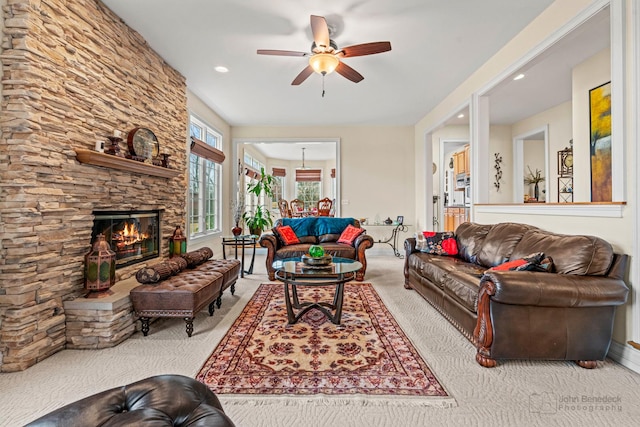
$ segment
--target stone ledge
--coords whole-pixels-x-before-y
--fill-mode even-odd
[[[136,279],[134,277],[117,282],[110,289],[114,294],[99,298],[92,298],[80,297],[72,300],[64,301],[64,308],[67,314],[69,310],[91,310],[112,311],[116,311],[124,305],[127,304],[131,304],[129,296],[130,290],[139,285]]]
[[[136,320],[129,294],[130,290],[139,285],[135,278],[130,278],[116,283],[111,289],[114,294],[99,298],[79,298],[63,302],[66,316],[66,349],[96,349],[114,347],[132,335],[136,329]]]

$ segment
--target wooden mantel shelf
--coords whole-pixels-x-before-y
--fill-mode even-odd
[[[178,171],[158,166],[148,164],[108,154],[101,153],[93,150],[79,148],[75,148],[76,156],[79,162],[93,165],[122,170],[143,174],[151,175],[166,178],[173,178],[179,175]]]

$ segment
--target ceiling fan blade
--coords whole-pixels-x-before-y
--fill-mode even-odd
[[[351,67],[342,62],[340,62],[336,68],[335,71],[341,75],[349,80],[353,81],[355,84],[361,81],[365,78],[361,74]]]
[[[315,44],[319,47],[321,46],[326,48],[330,47],[329,29],[327,24],[325,18],[321,16],[311,15],[310,19],[311,27]]]
[[[292,81],[291,85],[299,85],[307,79],[313,72],[313,68],[309,65],[307,67],[300,72],[296,78]]]
[[[368,55],[380,53],[392,50],[391,49],[391,45],[389,41],[385,41],[381,42],[374,42],[355,45],[346,47],[341,49],[339,55],[346,57],[352,57]]]
[[[267,55],[288,56],[300,56],[304,57],[309,55],[309,53],[296,51],[280,50],[258,49],[257,54]]]

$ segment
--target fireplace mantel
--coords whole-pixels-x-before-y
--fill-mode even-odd
[[[75,149],[78,162],[99,166],[128,171],[136,173],[151,175],[166,178],[173,178],[179,175],[178,171],[158,166],[148,164],[108,154],[101,153],[93,150],[79,148]]]

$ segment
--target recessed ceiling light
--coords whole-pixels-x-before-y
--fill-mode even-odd
[[[213,69],[216,71],[220,73],[226,73],[230,70],[226,67],[222,66],[217,66]]]
[[[458,115],[457,118],[464,118],[464,113],[463,115],[462,113]]]
[[[525,75],[521,73],[517,75],[512,79],[515,80],[519,80],[525,77]]]

